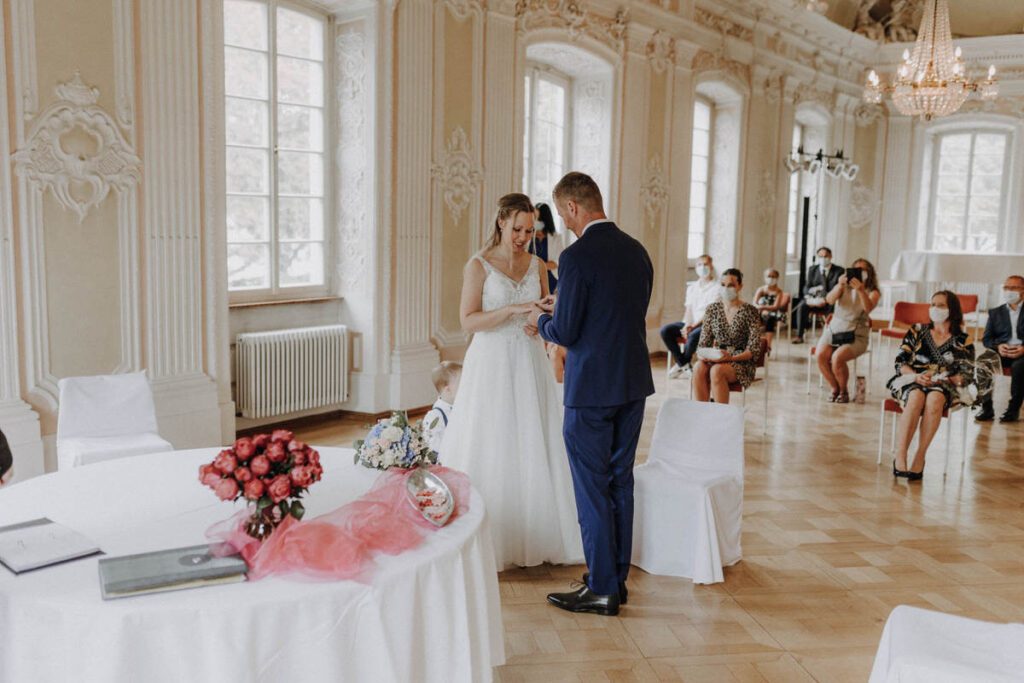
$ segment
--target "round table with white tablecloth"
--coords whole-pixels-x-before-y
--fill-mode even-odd
[[[493,547],[486,525],[482,499],[473,491],[468,512],[428,536],[421,546],[396,556],[381,556],[370,585],[352,581],[319,582],[287,577],[102,601],[95,556],[16,575],[0,565],[0,681],[35,683],[74,681],[170,681],[490,681],[493,667],[504,662],[502,625]],[[89,536],[109,557],[200,544],[208,527],[242,509],[243,502],[223,503],[197,481],[198,466],[216,456],[218,448],[163,453],[111,461],[38,477],[0,490],[0,526],[45,517]],[[353,465],[351,449],[320,448],[324,476],[306,496],[307,520],[332,510],[366,493],[379,473]]]

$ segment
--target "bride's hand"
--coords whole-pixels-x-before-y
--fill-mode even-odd
[[[508,307],[511,315],[527,315],[535,310],[535,303],[524,303],[522,304],[513,304]]]
[[[525,333],[530,337],[538,337],[538,328],[534,325],[528,324],[523,327]]]

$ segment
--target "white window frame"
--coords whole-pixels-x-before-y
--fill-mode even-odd
[[[927,180],[927,216],[925,224],[925,249],[929,250],[933,249],[937,216],[936,216],[938,181],[941,162],[941,143],[945,137],[957,135],[970,135],[970,152],[967,173],[967,182],[965,211],[961,221],[960,250],[956,253],[998,253],[1005,250],[1008,240],[1008,217],[1010,212],[1011,186],[1015,145],[1015,131],[1006,126],[981,125],[964,122],[963,124],[938,130],[929,135],[930,163]],[[977,136],[982,134],[1001,135],[1005,140],[998,226],[995,249],[988,252],[977,252],[964,249],[968,236],[968,220],[970,213],[970,191],[974,174],[973,167],[974,152]]]
[[[268,106],[268,148],[270,152],[268,175],[269,205],[270,288],[228,290],[229,304],[247,304],[323,298],[331,294],[333,253],[332,229],[334,212],[332,148],[334,110],[331,84],[333,80],[333,63],[330,37],[333,20],[330,15],[314,5],[292,0],[254,0],[267,6]],[[279,283],[280,271],[278,204],[279,196],[277,166],[279,147],[277,143],[277,111],[279,104],[277,90],[277,11],[280,7],[313,17],[323,23],[323,106],[322,157],[323,189],[323,268],[324,278],[322,284],[299,287],[281,287]],[[222,31],[219,41],[222,54],[226,46]],[[224,148],[234,147],[247,148],[243,145],[228,144],[225,140]],[[249,48],[230,46],[234,49],[256,51]],[[226,191],[225,182],[225,198],[232,195]],[[232,94],[235,99],[247,99]],[[229,96],[224,93],[225,104]],[[262,147],[248,147],[254,149],[265,149]],[[221,74],[222,83],[225,76]]]
[[[565,93],[564,104],[563,148],[564,172],[573,167],[572,153],[573,127],[573,103],[574,87],[573,78],[543,63],[527,62],[525,75],[528,85],[525,89],[524,96],[529,106],[529,116],[524,126],[523,149],[523,192],[531,197],[533,201],[550,201],[550,196],[534,197],[530,194],[533,181],[533,162],[532,145],[535,138],[534,127],[537,119],[535,94],[537,80],[544,80],[562,87]]]
[[[689,214],[693,209],[692,194],[693,183],[692,174],[693,146],[693,134],[696,127],[691,123],[691,175],[690,182],[691,196],[689,201],[687,226],[687,258],[690,268],[694,268],[701,255],[708,253],[708,241],[711,229],[712,188],[714,179],[714,164],[716,109],[716,102],[710,98],[702,95],[695,96],[693,108],[695,112],[698,103],[707,105],[709,112],[707,167],[705,185],[705,192],[703,241],[697,257],[689,258],[690,245]],[[691,120],[695,121],[695,115]]]

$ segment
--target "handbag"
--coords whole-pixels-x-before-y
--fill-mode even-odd
[[[849,331],[847,332],[832,333],[830,345],[835,348],[841,347],[841,346],[854,343],[855,339],[855,331]]]

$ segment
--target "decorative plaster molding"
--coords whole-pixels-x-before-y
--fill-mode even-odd
[[[483,172],[471,153],[467,134],[461,126],[457,126],[452,132],[447,144],[444,158],[432,166],[432,175],[439,183],[443,192],[444,200],[450,212],[453,222],[458,223],[462,213],[470,204],[483,177]]]
[[[644,181],[640,189],[640,199],[645,210],[649,226],[653,229],[657,229],[659,219],[668,203],[669,197],[669,185],[663,167],[661,155],[655,154],[648,163]]]
[[[752,42],[754,34],[753,31],[736,23],[731,20],[698,7],[695,12],[695,18],[697,23],[720,33],[724,36],[728,36],[733,37],[745,42]]]
[[[901,43],[916,41],[920,14],[924,3],[920,0],[895,0],[886,3],[889,10],[886,14],[881,8],[875,9],[881,0],[860,0],[853,31],[874,41]]]
[[[481,15],[486,9],[486,0],[444,0],[445,5],[458,21],[464,21],[474,15]]]
[[[628,22],[628,10],[622,7],[618,10],[614,18],[608,18],[590,12],[586,7],[584,0],[517,0],[515,11],[520,33],[537,28],[557,27],[568,29],[569,37],[575,41],[586,35],[606,44],[618,52],[622,52],[625,46],[625,39]]]
[[[339,253],[338,274],[342,292],[358,291],[364,283],[368,257],[367,248],[371,241],[367,233],[371,225],[367,207],[367,183],[371,180],[370,175],[366,126],[365,101],[369,95],[366,85],[367,72],[366,41],[363,32],[350,28],[339,33],[334,44],[338,77],[337,101],[339,140],[336,158],[338,173],[338,221]]]
[[[858,230],[864,229],[872,224],[881,206],[881,202],[875,189],[858,181],[852,186],[848,214],[848,224],[851,229]]]
[[[794,93],[793,98],[793,104],[798,105],[807,103],[816,104],[824,107],[827,111],[832,112],[835,104],[835,93],[827,93],[808,86],[797,89]]]
[[[874,104],[865,102],[861,102],[855,108],[853,112],[854,121],[858,127],[865,127],[873,124],[885,116],[885,108],[880,104]]]
[[[115,112],[118,122],[123,129],[130,131],[134,125],[135,60],[134,55],[134,28],[132,0],[115,0],[114,9],[115,37],[115,68],[117,75],[115,86]]]
[[[77,71],[71,80],[56,87],[57,101],[44,110],[33,125],[24,146],[13,155],[17,173],[43,192],[50,190],[61,205],[76,214],[80,224],[91,209],[100,205],[113,188],[122,193],[140,181],[141,162],[121,133],[114,119],[96,104],[99,94],[98,88],[86,86]],[[76,133],[84,134],[92,140],[94,151],[87,152],[83,149],[68,151],[70,136]]]
[[[659,74],[663,73],[674,66],[676,54],[675,47],[675,39],[663,30],[658,30],[653,34],[646,47],[646,53],[649,61],[655,72]]]
[[[719,53],[702,50],[695,56],[691,67],[694,73],[713,71],[720,71],[738,78],[745,84],[749,85],[751,79],[750,66],[727,58]]]
[[[964,103],[959,112],[961,114],[973,114],[977,113],[990,114],[995,114],[1020,118],[1024,118],[1024,97],[1001,97],[997,99],[985,101],[976,99],[971,99]]]

